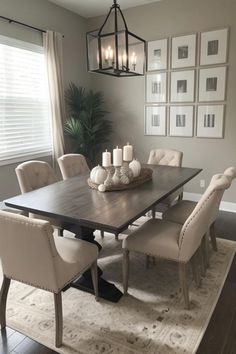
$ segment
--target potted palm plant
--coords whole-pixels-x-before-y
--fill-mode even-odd
[[[104,109],[104,100],[101,92],[94,92],[91,90],[86,91],[84,88],[76,86],[74,83],[71,83],[65,93],[65,98],[67,110],[69,117],[65,124],[65,133],[73,140],[74,152],[83,154],[87,159],[91,167],[96,164],[96,157],[102,151],[103,145],[109,141],[109,137],[112,131],[112,122],[105,118],[108,112]]]

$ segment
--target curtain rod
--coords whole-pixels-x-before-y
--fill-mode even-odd
[[[24,26],[26,27],[34,30],[37,31],[44,33],[46,33],[46,30],[41,29],[36,27],[31,26],[26,24],[12,19],[2,16],[0,16],[0,20],[1,19],[8,21],[10,23],[15,23],[19,25]]]

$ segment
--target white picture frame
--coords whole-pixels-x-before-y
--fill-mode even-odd
[[[213,30],[201,33],[201,37],[200,64],[202,66],[206,65],[219,64],[226,63],[227,59],[227,55],[228,33],[228,28],[222,28],[224,29]]]
[[[194,102],[195,96],[195,70],[185,70],[183,71],[175,71],[171,72],[171,81],[170,96],[170,100],[172,103],[183,102]]]
[[[151,135],[166,136],[166,106],[146,106],[145,109],[145,135]]]
[[[146,74],[146,102],[151,103],[165,103],[167,100],[167,73],[166,72],[162,72],[158,73]]]
[[[222,101],[226,100],[225,99],[226,83],[226,67],[214,67],[212,68],[200,69],[199,76],[199,102]]]
[[[172,38],[171,53],[171,65],[172,69],[182,68],[187,67],[194,67],[196,64],[196,53],[197,35],[195,34],[192,34],[188,35],[174,37]]]
[[[197,137],[206,138],[223,138],[224,120],[224,106],[223,104],[221,105],[202,105],[198,106],[197,119],[197,130],[196,135]]]
[[[193,129],[194,111],[194,107],[192,106],[170,106],[169,119],[169,136],[192,137],[193,135]]]
[[[148,48],[147,53],[147,71],[164,70],[166,70],[168,65],[168,39],[166,38],[167,39],[162,39],[153,41],[149,41],[147,45]]]

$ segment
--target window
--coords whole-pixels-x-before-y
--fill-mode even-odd
[[[43,48],[32,44],[1,36],[0,37],[0,165],[25,160],[28,158],[43,156],[51,154],[52,150],[51,118],[47,77],[44,59]]]

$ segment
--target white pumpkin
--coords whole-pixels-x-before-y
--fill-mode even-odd
[[[131,163],[130,161],[129,168],[132,170],[133,174],[134,177],[138,177],[140,174],[141,170],[141,166],[140,162],[136,159],[134,159]]]
[[[105,169],[99,165],[98,165],[91,170],[90,174],[90,178],[92,182],[101,185],[99,184],[103,184],[106,179],[107,175],[107,173]]]
[[[98,187],[98,190],[101,192],[105,192],[106,190],[106,186],[104,184],[100,184]]]

